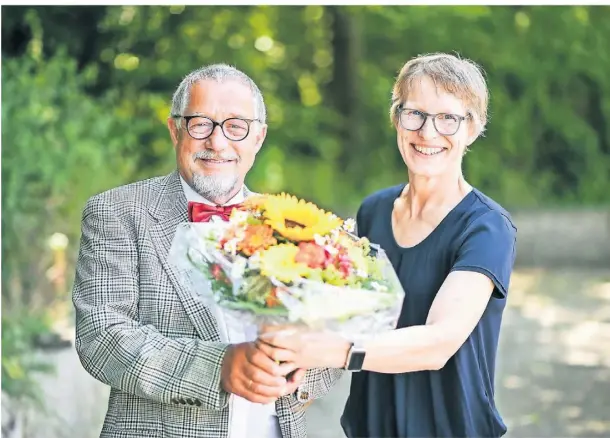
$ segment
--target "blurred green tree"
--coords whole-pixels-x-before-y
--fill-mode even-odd
[[[486,70],[491,93],[491,120],[485,137],[477,141],[464,161],[468,180],[509,208],[557,205],[586,206],[610,203],[610,135],[605,122],[610,114],[610,56],[606,48],[610,42],[610,7],[445,6],[310,6],[286,7],[257,6],[171,6],[143,7],[3,7],[3,208],[3,252],[12,250],[4,264],[30,289],[43,272],[21,262],[25,256],[44,264],[41,236],[63,228],[73,239],[85,198],[104,188],[170,171],[176,165],[165,125],[174,89],[185,74],[206,63],[221,62],[232,64],[252,75],[264,92],[269,112],[269,136],[247,181],[256,191],[290,191],[346,216],[354,213],[365,194],[407,178],[388,116],[391,86],[400,67],[413,55],[437,51],[456,52],[477,61]]]
[[[94,193],[127,182],[134,172],[140,135],[138,122],[121,116],[117,90],[102,98],[93,99],[83,91],[84,84],[96,78],[90,67],[77,76],[75,60],[58,51],[53,57],[44,60],[31,56],[3,60],[2,90],[2,188],[2,287],[3,305],[20,304],[35,305],[34,296],[38,298],[38,306],[43,307],[51,302],[54,294],[45,273],[52,263],[48,240],[53,233],[60,232],[69,237],[73,248],[77,248],[81,212],[86,199]]]
[[[610,58],[605,48],[610,40],[610,8],[606,7],[372,6],[310,6],[296,7],[242,6],[99,7],[86,13],[80,7],[6,8],[7,24],[3,37],[14,42],[16,33],[25,34],[22,17],[36,16],[33,35],[39,27],[47,55],[65,46],[80,68],[94,67],[98,72],[97,80],[87,86],[90,93],[121,90],[123,116],[150,121],[149,129],[141,133],[140,143],[149,145],[137,154],[140,177],[170,170],[174,163],[164,124],[172,91],[185,74],[202,64],[225,61],[245,70],[262,86],[269,108],[270,136],[248,181],[259,190],[288,190],[341,212],[352,213],[364,195],[380,187],[406,179],[406,173],[395,146],[395,136],[387,115],[392,81],[403,63],[416,54],[437,51],[457,52],[480,63],[487,72],[491,93],[491,120],[486,137],[478,141],[464,163],[469,181],[510,207],[524,207],[548,204],[590,205],[610,202],[606,189],[610,181],[610,138],[605,122],[610,106],[610,82],[606,79]],[[59,21],[73,23],[80,38],[67,38],[65,26],[58,26]],[[17,43],[10,54],[18,55]]]

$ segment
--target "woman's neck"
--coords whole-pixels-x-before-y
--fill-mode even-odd
[[[416,218],[424,216],[429,211],[438,211],[439,208],[443,210],[452,208],[460,202],[472,189],[461,173],[433,178],[409,175],[409,182],[401,196],[406,203],[408,215],[412,218]]]

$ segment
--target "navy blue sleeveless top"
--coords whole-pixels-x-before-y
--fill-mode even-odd
[[[357,218],[358,234],[381,246],[387,253],[406,292],[403,307],[396,328],[424,325],[433,301],[444,280],[450,272],[460,270],[479,272],[492,280],[495,286],[493,294],[481,319],[466,341],[441,370],[396,374],[387,374],[365,371],[353,373],[350,392],[341,420],[342,427],[348,437],[499,437],[505,434],[507,429],[494,403],[494,373],[500,326],[515,257],[516,229],[508,213],[499,205],[476,189],[467,194],[461,201],[421,243],[409,248],[399,247],[392,230],[392,219],[393,204],[404,188],[404,184],[382,190],[366,198],[358,211]]]

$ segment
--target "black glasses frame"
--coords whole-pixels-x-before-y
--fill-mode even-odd
[[[228,140],[233,141],[243,141],[249,134],[252,121],[253,122],[260,122],[260,119],[247,119],[243,118],[231,117],[226,119],[221,122],[218,122],[210,118],[205,116],[195,115],[186,116],[178,115],[172,115],[172,118],[183,118],[186,122],[186,129],[188,133],[193,139],[198,140],[204,140],[210,137],[213,133],[216,127],[219,126],[223,134]],[[242,138],[237,139],[228,137],[224,130],[223,125],[230,120],[238,120],[246,122],[248,128],[245,134]],[[207,136],[196,136],[192,134],[190,128],[190,124],[191,120],[196,118],[201,118],[209,120],[212,124],[212,128],[210,132]]]
[[[445,113],[438,113],[434,114],[411,108],[405,108],[401,106],[397,106],[397,114],[399,122],[401,127],[409,131],[413,131],[413,132],[421,130],[429,117],[432,119],[432,122],[435,129],[440,135],[446,136],[450,136],[454,135],[459,131],[462,121],[466,120],[471,118],[471,115],[463,116],[457,114]],[[416,129],[410,129],[404,126],[402,120],[401,116],[403,112],[408,110],[409,111],[416,111],[423,115],[423,120],[421,125]],[[436,117],[440,115],[441,116],[450,116],[454,117],[458,119],[458,123],[456,128],[453,133],[444,133],[439,130],[436,125]]]

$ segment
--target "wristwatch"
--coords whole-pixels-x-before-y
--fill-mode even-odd
[[[345,370],[356,372],[361,371],[366,354],[364,347],[361,342],[351,342],[351,346],[348,352],[346,363],[344,367]]]

